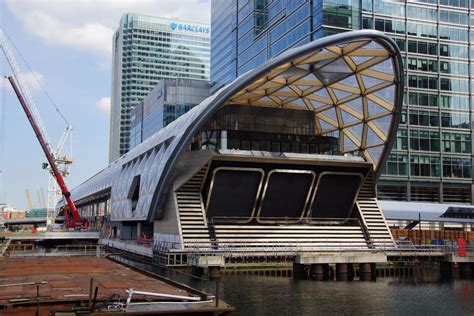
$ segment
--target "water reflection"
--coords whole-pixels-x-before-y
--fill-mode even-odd
[[[332,281],[324,282],[311,281],[307,280],[299,281],[285,278],[239,275],[224,275],[221,283],[223,296],[225,301],[237,307],[238,311],[234,315],[316,315],[337,314],[364,315],[369,314],[412,315],[474,315],[474,280],[458,280],[440,283],[422,283],[413,278],[380,278],[375,282],[336,282]]]

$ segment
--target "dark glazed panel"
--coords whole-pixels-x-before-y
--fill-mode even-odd
[[[301,217],[306,206],[311,187],[314,181],[315,176],[313,172],[303,172],[295,170],[293,171],[273,171],[269,174],[262,200],[258,218],[259,222],[264,222],[266,218],[283,218],[287,217],[293,219]]]
[[[328,173],[324,173],[320,175],[317,185],[314,198],[310,210],[309,217],[316,218],[349,218],[352,212],[353,206],[363,178],[361,174]]]
[[[218,217],[235,217],[236,221],[249,221],[253,215],[255,206],[255,202],[261,186],[262,175],[262,171],[257,170],[221,169],[219,168],[214,171],[213,180],[211,183],[210,194],[208,198],[207,213],[207,218]]]

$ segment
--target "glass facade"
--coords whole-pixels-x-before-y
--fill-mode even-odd
[[[210,75],[210,27],[207,25],[191,22],[132,14],[126,14],[121,19],[120,26],[114,35],[113,56],[112,91],[112,107],[111,111],[109,161],[113,160],[126,153],[130,148],[129,140],[134,138],[131,129],[131,111],[157,84],[160,80],[168,78],[179,78],[209,81]]]
[[[404,109],[402,113],[399,131],[379,183],[379,198],[418,201],[472,203],[472,124],[474,104],[474,71],[474,49],[471,43],[474,39],[474,1],[464,0],[422,0],[418,1],[368,0],[357,1],[341,0],[308,1],[303,0],[212,0],[212,30],[220,30],[219,38],[233,38],[231,57],[226,51],[224,63],[218,46],[217,35],[213,32],[211,40],[212,51],[211,80],[215,85],[222,85],[291,47],[303,44],[321,37],[355,29],[375,29],[389,34],[396,42],[402,52],[406,72]],[[219,66],[232,76],[220,77],[214,72],[215,60],[220,62]],[[233,9],[227,12],[228,19],[225,26],[222,21],[224,7]],[[419,194],[422,187],[430,187],[430,194]]]
[[[131,112],[130,133],[129,145],[130,149],[136,146],[155,133],[172,122],[208,97],[210,87],[209,83],[201,80],[181,79],[165,79],[160,81],[146,97],[138,104],[134,108]]]

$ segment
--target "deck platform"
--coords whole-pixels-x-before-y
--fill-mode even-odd
[[[25,241],[31,241],[54,240],[99,240],[101,234],[97,231],[86,231],[82,232],[78,231],[72,231],[70,232],[43,232],[33,233],[25,232],[4,234],[0,234],[2,236],[6,239]]]
[[[209,314],[222,313],[234,310],[231,306],[220,300],[218,308],[213,297],[199,291],[154,275],[145,274],[105,258],[87,257],[43,257],[39,258],[17,258],[0,260],[0,315],[34,315],[37,309],[37,297],[39,297],[39,309],[41,315],[50,315],[59,310],[85,310],[90,315],[100,314],[123,315],[146,314],[150,315],[164,313],[171,314],[190,313]],[[129,296],[127,289],[147,292],[158,293],[162,296],[134,294],[130,303],[125,302]],[[95,303],[93,299],[96,286],[98,290]],[[93,291],[90,290],[91,277],[93,281]],[[33,283],[43,282],[38,286]],[[36,295],[39,287],[39,296]],[[90,305],[95,305],[91,310]]]

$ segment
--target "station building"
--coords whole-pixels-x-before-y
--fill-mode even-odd
[[[81,215],[93,216],[99,205],[105,206],[110,238],[131,239],[148,236],[154,244],[179,250],[193,249],[210,250],[235,249],[239,247],[262,247],[268,250],[277,247],[305,251],[349,249],[385,249],[393,246],[393,240],[376,198],[375,186],[396,135],[403,99],[403,66],[399,49],[391,38],[376,30],[350,32],[326,37],[287,51],[240,76],[116,160],[73,190],[71,194]],[[65,202],[59,201],[58,210]]]
[[[413,202],[439,204],[473,204],[472,139],[473,79],[472,63],[474,58],[472,45],[474,37],[473,24],[474,1],[464,0],[364,0],[360,1],[338,0],[309,1],[305,0],[211,0],[211,81],[218,87],[230,83],[237,77],[290,48],[300,46],[328,35],[361,29],[372,29],[384,32],[396,42],[404,60],[406,77],[405,98],[396,140],[382,172],[378,187],[379,200]],[[431,210],[428,204],[425,211]]]

